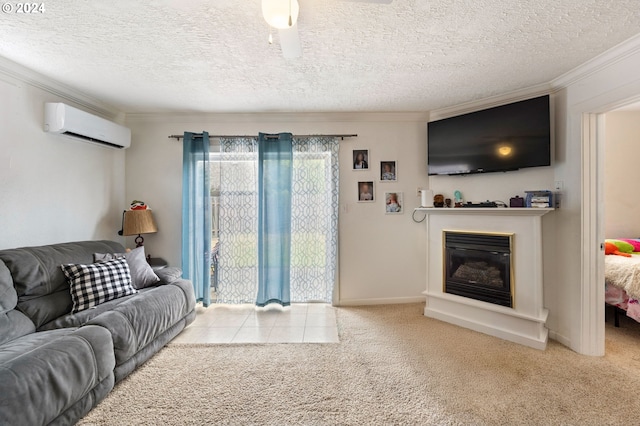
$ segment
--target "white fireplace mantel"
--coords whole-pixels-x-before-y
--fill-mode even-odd
[[[492,208],[425,208],[421,207],[414,210],[424,212],[428,215],[450,215],[501,216],[541,216],[555,210],[551,208],[498,208],[500,207]]]
[[[542,208],[418,208],[417,211],[424,212],[427,231],[427,288],[424,293],[426,300],[424,315],[501,338],[539,349],[546,349],[548,331],[545,326],[549,311],[543,307],[542,221],[542,216],[554,210]],[[443,292],[444,269],[443,254],[443,230],[495,233],[514,233],[512,252],[515,290],[514,295],[514,307],[510,308]]]

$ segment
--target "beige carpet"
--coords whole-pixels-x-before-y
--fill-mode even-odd
[[[554,342],[544,351],[538,351],[424,317],[421,304],[336,309],[341,344],[191,345],[171,344],[122,382],[79,424],[86,425],[131,425],[270,424],[274,425],[375,424],[415,425],[420,424],[538,425],[557,424],[639,424],[640,418],[640,323],[623,321],[623,329],[607,328],[607,356],[603,358],[581,356]]]

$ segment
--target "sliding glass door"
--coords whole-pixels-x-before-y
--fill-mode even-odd
[[[307,302],[312,301],[331,302],[336,273],[337,253],[338,197],[338,143],[335,138],[316,137],[293,140],[293,173],[291,211],[291,302]],[[217,303],[255,303],[257,294],[258,260],[257,250],[258,230],[257,178],[258,166],[257,139],[234,138],[221,140],[219,152],[211,153],[212,237],[212,241],[218,244],[214,253],[218,260],[214,264],[214,284]]]

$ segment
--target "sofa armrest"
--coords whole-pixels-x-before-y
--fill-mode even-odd
[[[15,424],[34,425],[49,424],[67,409],[83,399],[95,396],[92,392],[100,386],[106,386],[109,390],[113,385],[113,372],[115,365],[111,334],[102,327],[87,326],[76,329],[63,329],[32,333],[4,344],[0,353],[0,424],[5,425]]]

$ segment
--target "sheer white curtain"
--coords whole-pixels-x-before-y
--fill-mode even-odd
[[[338,189],[339,175],[338,157],[339,145],[337,138],[317,136],[312,138],[294,139],[293,150],[292,232],[291,264],[291,300],[297,302],[316,301],[331,302],[336,275],[338,236],[339,193]]]

